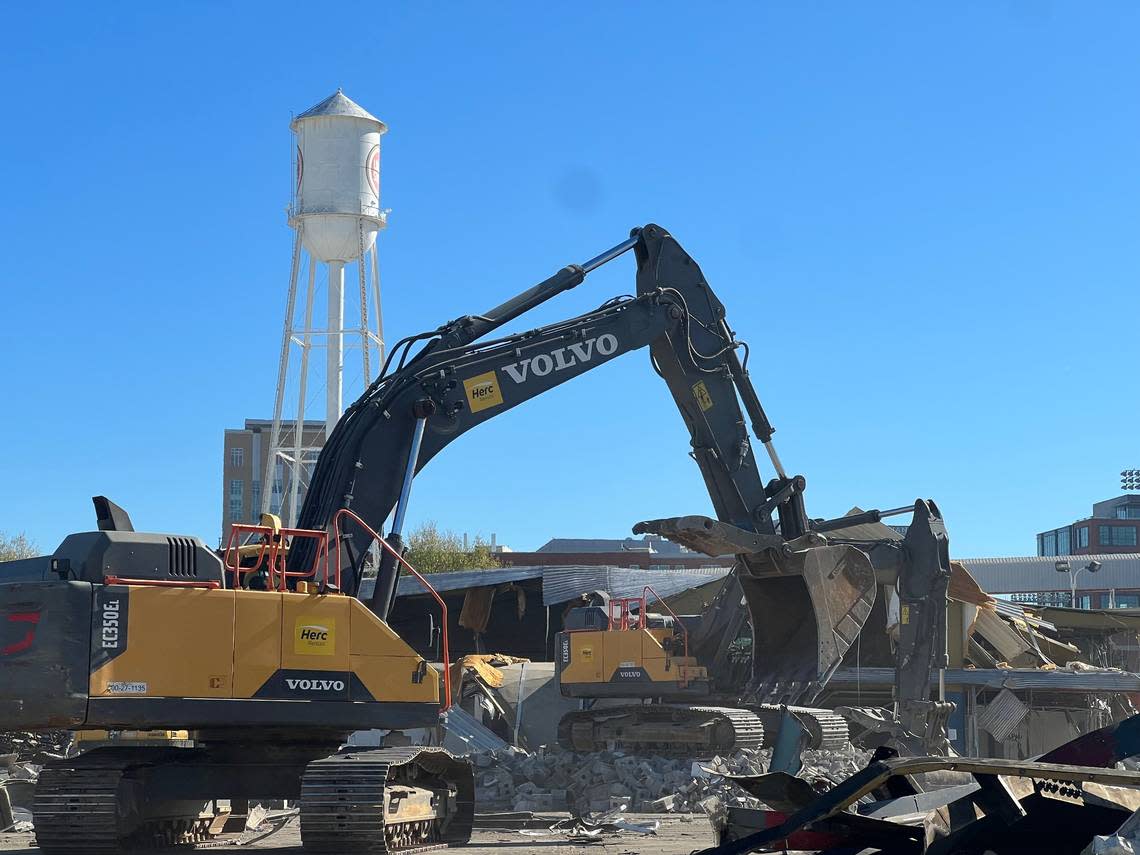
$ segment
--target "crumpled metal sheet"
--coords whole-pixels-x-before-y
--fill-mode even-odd
[[[1008,689],[1002,689],[977,716],[977,724],[999,741],[1006,741],[1015,735],[1021,723],[1029,713],[1029,707]]]
[[[444,747],[456,754],[463,755],[475,752],[493,752],[505,750],[509,747],[507,743],[477,721],[463,709],[457,706],[452,706],[441,717],[445,733]]]

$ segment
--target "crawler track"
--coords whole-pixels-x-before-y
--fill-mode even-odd
[[[794,714],[804,725],[810,736],[809,749],[819,749],[836,750],[849,742],[849,731],[846,721],[840,716],[830,710],[795,706],[790,706],[786,708]],[[765,736],[764,747],[772,748],[779,731],[784,709],[781,705],[765,705],[750,707],[763,723]]]
[[[147,800],[146,777],[148,769],[175,756],[167,749],[133,749],[101,749],[72,759],[51,761],[39,773],[33,808],[37,845],[42,851],[50,853],[115,853],[134,847],[153,848],[200,842],[210,839],[214,815],[204,810],[205,802]]]
[[[566,750],[581,752],[605,750],[625,750],[674,756],[723,753],[739,748],[759,749],[764,741],[764,725],[757,713],[744,709],[663,704],[617,706],[569,713],[559,721],[558,737],[560,746]]]
[[[307,852],[419,852],[469,842],[474,818],[474,779],[470,765],[443,750],[408,747],[339,754],[309,763],[302,779],[301,812],[301,838]]]

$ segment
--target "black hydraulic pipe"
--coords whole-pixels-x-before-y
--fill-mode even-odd
[[[818,521],[812,521],[810,525],[811,530],[818,532],[823,532],[840,529],[855,525],[878,522],[884,518],[914,511],[914,505],[885,510],[871,510],[864,512],[830,520]]]
[[[549,278],[482,314],[462,319],[457,328],[441,346],[445,349],[462,346],[476,340],[561,293],[577,286],[584,280],[586,274],[615,259],[634,247],[640,241],[640,236],[634,236],[587,261],[583,264],[572,264],[565,267]]]
[[[399,572],[397,555],[402,556],[403,552],[402,530],[410,498],[411,488],[418,461],[427,419],[435,412],[435,405],[429,398],[416,402],[414,410],[416,421],[392,529],[386,539],[392,551],[382,550],[374,589],[369,605],[370,609],[382,619],[386,619],[394,602]]]

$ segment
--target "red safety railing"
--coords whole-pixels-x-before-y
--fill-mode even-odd
[[[680,629],[683,640],[684,657],[688,657],[688,631],[678,615],[667,604],[650,586],[646,585],[643,590],[642,597],[642,612],[644,613],[646,608],[647,600],[646,593],[652,594],[657,601],[669,614],[674,620],[674,625]]]
[[[273,591],[284,591],[288,589],[287,579],[312,579],[325,587],[331,586],[339,590],[339,562],[334,579],[329,578],[328,545],[328,533],[323,531],[235,523],[231,527],[231,534],[224,553],[224,566],[232,575],[232,588],[242,587],[242,577],[265,570],[267,577],[267,589]],[[290,571],[287,567],[286,557],[290,543],[298,539],[311,539],[317,542],[312,561],[307,569],[299,571]],[[260,547],[255,562],[247,566],[242,564],[240,539],[243,534],[257,535],[260,539],[256,545]]]
[[[650,586],[646,585],[640,597],[632,597],[614,598],[609,601],[608,610],[609,630],[627,631],[633,629],[648,629],[648,620],[647,611],[648,601],[647,594],[652,594],[656,600],[669,614],[674,620],[674,625],[680,630],[683,640],[684,655],[688,658],[688,631],[679,617],[657,593]],[[638,604],[638,618],[636,627],[630,617],[630,605]]]
[[[644,614],[644,599],[640,597],[627,597],[623,598],[612,598],[608,604],[608,628],[611,632],[616,629],[623,631],[635,628],[630,616],[630,606],[635,603],[639,605],[639,615]]]
[[[441,609],[444,703],[440,711],[447,711],[452,704],[451,687],[451,676],[448,633],[448,611],[445,601],[426,579],[396,550],[392,548],[382,536],[351,510],[345,508],[338,511],[333,520],[334,532],[335,571],[338,581],[340,576],[340,522],[342,517],[346,516],[363,528],[382,549],[393,555],[401,567],[409,571],[435,600]]]

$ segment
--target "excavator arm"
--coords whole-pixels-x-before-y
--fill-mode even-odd
[[[771,428],[737,356],[738,342],[726,323],[724,308],[707,283],[698,265],[664,229],[649,224],[612,250],[582,265],[574,265],[483,315],[462,317],[427,335],[393,347],[392,358],[416,340],[427,340],[421,351],[387,373],[343,414],[319,459],[297,524],[304,528],[327,529],[339,508],[348,507],[377,530],[394,510],[401,523],[412,476],[446,446],[468,430],[629,351],[649,346],[655,370],[664,378],[691,435],[693,455],[701,470],[718,518],[753,532],[768,548],[781,548],[783,542],[772,517],[780,502],[773,503],[761,477],[738,400],[741,389],[765,445],[771,450]],[[587,272],[632,249],[638,264],[636,296],[608,301],[593,312],[506,338],[476,341],[526,311],[581,282]],[[350,593],[357,587],[364,541],[349,523],[348,537],[341,542],[343,565],[356,568],[341,581]],[[383,615],[390,605],[396,567],[383,561],[372,605]],[[310,559],[302,543],[289,558],[303,567]]]
[[[653,224],[634,230],[629,239],[585,263],[568,265],[553,276],[483,314],[463,316],[435,330],[407,338],[393,347],[382,375],[342,416],[320,455],[298,521],[300,528],[329,530],[338,511],[347,507],[377,531],[395,510],[388,540],[399,549],[413,476],[447,445],[470,429],[627,352],[648,346],[653,367],[666,383],[690,434],[693,457],[701,470],[717,519],[692,516],[640,522],[634,532],[655,532],[712,555],[734,554],[755,634],[753,696],[792,703],[815,697],[860,632],[876,596],[876,572],[865,548],[828,539],[823,532],[835,522],[809,521],[803,504],[804,477],[787,475],[772,443],[773,430],[747,374],[747,345],[735,339],[724,309],[697,264],[667,231]],[[584,315],[499,339],[487,339],[492,332],[555,296],[582,283],[588,273],[631,250],[637,258],[636,296],[612,299]],[[340,582],[348,593],[358,593],[369,538],[350,521],[337,544],[346,572]],[[382,556],[370,605],[383,618],[392,606],[398,567],[387,552]],[[745,414],[775,473],[766,484],[760,473]],[[289,556],[289,564],[304,568],[312,561],[306,543],[297,543]]]

